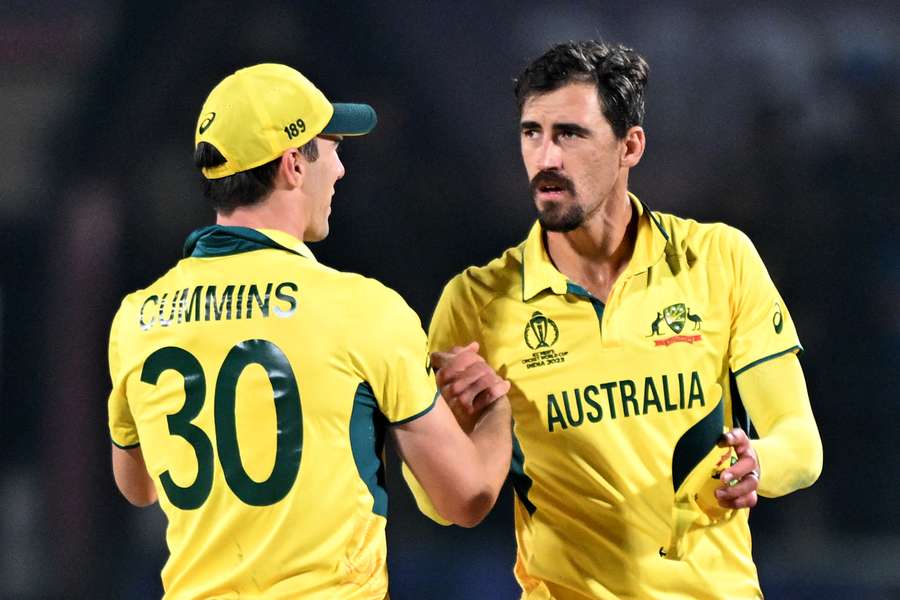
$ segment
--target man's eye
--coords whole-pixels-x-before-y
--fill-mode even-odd
[[[523,130],[522,133],[523,137],[531,139],[537,136],[537,131],[535,130],[529,129],[531,130]]]

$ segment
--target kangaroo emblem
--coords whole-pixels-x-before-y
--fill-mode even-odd
[[[687,311],[687,319],[693,322],[694,324],[693,330],[695,331],[701,329],[702,318],[698,315],[690,313],[690,308]]]
[[[658,311],[656,319],[652,322],[651,329],[651,334],[646,337],[651,337],[657,335],[662,335],[659,329],[660,325],[663,320],[662,314]]]

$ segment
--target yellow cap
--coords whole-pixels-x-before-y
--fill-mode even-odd
[[[301,73],[290,67],[278,64],[260,64],[239,70],[227,77],[212,90],[205,102],[198,119],[195,136],[195,148],[201,141],[211,144],[225,157],[226,163],[201,170],[207,179],[216,179],[251,169],[271,161],[290,148],[298,148],[322,133],[350,136],[366,134],[374,128],[377,118],[374,109],[366,104],[333,104]]]

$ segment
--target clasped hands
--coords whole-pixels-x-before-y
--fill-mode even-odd
[[[456,346],[445,352],[434,352],[430,354],[431,365],[435,372],[435,379],[441,393],[463,430],[467,433],[471,432],[485,408],[506,394],[510,388],[510,383],[497,374],[478,353],[479,345],[476,341],[464,347]]]

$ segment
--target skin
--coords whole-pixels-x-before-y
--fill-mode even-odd
[[[258,205],[239,207],[227,215],[218,213],[216,223],[222,225],[280,229],[306,242],[322,241],[328,234],[332,199],[336,182],[344,176],[345,170],[338,154],[338,148],[343,136],[317,136],[319,155],[317,161],[309,162],[298,149],[292,148],[285,151],[282,155],[273,190],[265,201]]]
[[[510,406],[505,395],[510,386],[477,353],[477,344],[462,348],[455,348],[438,358],[438,365],[459,376],[455,383],[442,389],[453,405],[471,406],[474,398],[479,411],[468,421],[465,432],[459,425],[442,397],[438,397],[433,409],[421,417],[391,428],[399,453],[426,491],[442,517],[463,526],[473,527],[486,516],[495,503],[508,471],[512,452]],[[281,230],[305,241],[319,241],[327,236],[335,183],[346,173],[337,153],[340,136],[318,136],[319,158],[311,163],[296,149],[288,149],[281,156],[272,192],[260,203],[217,215],[217,224]],[[118,488],[130,503],[146,507],[158,500],[155,485],[147,470],[140,447],[124,450],[112,445],[113,472]]]
[[[603,112],[594,84],[574,82],[550,92],[529,96],[524,103],[520,120],[520,142],[522,159],[531,184],[535,205],[545,230],[548,253],[559,271],[605,303],[616,280],[626,267],[633,253],[637,232],[637,218],[627,194],[629,170],[640,162],[646,143],[644,131],[640,126],[631,126],[622,138],[617,138]],[[760,473],[758,458],[746,433],[738,428],[725,433],[719,445],[734,447],[739,461],[722,474],[723,486],[716,493],[720,505],[729,508],[748,508],[756,505]]]

